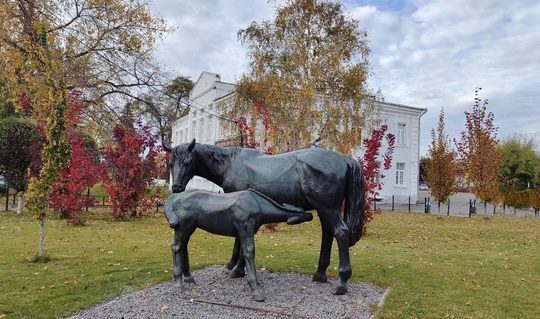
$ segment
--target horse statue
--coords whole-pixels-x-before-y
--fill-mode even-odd
[[[172,194],[165,203],[165,211],[170,227],[174,229],[174,239],[171,245],[175,286],[182,291],[186,290],[182,280],[182,274],[185,282],[196,283],[190,272],[187,244],[190,237],[196,229],[200,228],[214,234],[239,238],[241,245],[241,257],[236,267],[247,268],[247,280],[251,289],[253,301],[264,301],[264,297],[258,284],[254,261],[255,254],[254,235],[263,224],[285,222],[291,225],[313,220],[313,215],[300,208],[285,204],[280,205],[268,197],[252,189],[224,194],[218,194],[202,190],[190,190],[180,193]]]
[[[347,293],[347,282],[352,273],[349,250],[361,237],[364,217],[364,202],[365,196],[363,171],[357,161],[333,151],[317,148],[310,148],[277,155],[267,155],[254,149],[235,147],[220,147],[212,145],[200,144],[193,139],[190,143],[179,144],[173,148],[170,144],[162,142],[164,149],[171,153],[169,164],[172,177],[172,192],[177,193],[184,191],[187,184],[195,175],[202,177],[222,187],[226,193],[251,188],[265,194],[277,202],[291,204],[307,211],[315,209],[321,222],[322,236],[318,267],[312,279],[317,282],[327,282],[326,271],[330,263],[331,249],[334,237],[336,239],[339,251],[339,277],[332,292],[337,295]],[[227,269],[233,269],[239,260],[239,241],[236,237],[232,257],[227,264]],[[343,217],[340,210],[344,201],[345,205]],[[242,271],[235,274],[242,277]]]

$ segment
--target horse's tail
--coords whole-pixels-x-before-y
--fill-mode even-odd
[[[361,167],[356,161],[352,160],[349,163],[347,186],[345,197],[345,202],[344,217],[349,229],[349,246],[354,246],[360,239],[362,235],[364,222],[365,187],[364,186],[364,175]]]

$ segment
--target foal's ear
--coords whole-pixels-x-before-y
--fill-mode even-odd
[[[170,152],[168,153],[172,153],[173,148],[172,147],[168,142],[164,141],[162,141],[162,145],[165,151]]]
[[[196,141],[195,138],[193,138],[187,149],[188,152],[190,152],[194,149]]]

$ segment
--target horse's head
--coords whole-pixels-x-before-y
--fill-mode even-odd
[[[192,179],[194,175],[193,150],[195,146],[195,138],[189,143],[181,144],[174,147],[174,148],[166,142],[162,142],[163,147],[166,151],[171,153],[169,161],[169,165],[172,178],[172,189],[173,193],[179,193],[185,190],[187,183]]]

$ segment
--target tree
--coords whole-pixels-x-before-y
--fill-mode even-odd
[[[135,217],[141,216],[148,207],[144,205],[144,197],[147,193],[147,187],[153,179],[157,177],[161,169],[156,162],[156,156],[160,150],[148,127],[144,126],[140,122],[134,123],[127,105],[127,110],[121,122],[113,130],[113,140],[103,151],[104,164],[107,168],[109,176],[103,181],[113,207],[112,217],[116,218]]]
[[[38,127],[33,123],[25,119],[14,117],[0,119],[0,168],[4,173],[7,179],[9,186],[18,192],[22,192],[26,191],[30,175],[28,171],[30,169],[35,173],[38,171],[42,145],[43,140]],[[18,199],[18,214],[22,213],[23,201],[23,197],[21,193]]]
[[[179,118],[189,113],[189,95],[194,85],[193,81],[189,77],[179,76],[172,80],[170,84],[158,90],[153,90],[148,94],[143,95],[140,99],[134,102],[134,107],[138,108],[138,113],[144,115],[151,128],[158,132],[158,136],[163,140],[168,141],[172,140],[172,123]]]
[[[487,111],[488,99],[484,100],[480,99],[479,94],[481,88],[476,88],[475,93],[475,102],[473,106],[472,112],[465,112],[466,122],[466,130],[461,132],[461,141],[456,143],[460,164],[464,166],[467,180],[473,184],[470,188],[472,193],[484,202],[484,213],[486,213],[486,206],[488,202],[492,202],[497,197],[499,185],[498,177],[501,164],[500,153],[496,146],[498,142],[496,136],[498,128],[494,126],[494,117],[493,113]]]
[[[51,207],[55,210],[61,213],[61,216],[67,219],[68,224],[82,224],[81,215],[83,208],[93,206],[95,200],[86,196],[85,191],[100,181],[101,181],[105,173],[104,166],[100,163],[100,159],[97,153],[97,147],[94,141],[79,131],[77,126],[80,121],[83,105],[81,98],[82,92],[78,91],[74,91],[68,97],[68,107],[65,118],[67,123],[66,137],[71,147],[71,157],[68,163],[60,172],[60,177],[54,185],[50,195]]]
[[[236,87],[237,100],[233,105],[222,105],[222,110],[228,118],[237,118],[241,115],[251,118],[257,116],[257,101],[261,101],[267,109],[272,123],[280,123],[273,128],[269,141],[276,153],[307,147],[314,145],[333,149],[345,154],[350,154],[352,149],[358,146],[362,129],[374,112],[373,94],[366,84],[371,75],[369,67],[370,50],[368,46],[367,33],[359,28],[358,22],[344,15],[341,4],[329,1],[301,0],[287,0],[284,6],[277,7],[274,21],[253,22],[250,26],[238,32],[238,37],[242,44],[247,45],[249,63],[247,73],[241,76]]]
[[[96,136],[109,134],[110,130],[103,129],[118,119],[118,109],[115,105],[122,105],[121,99],[137,99],[139,91],[162,84],[160,67],[153,59],[152,53],[157,42],[170,31],[164,19],[151,16],[149,9],[149,1],[105,0],[88,1],[84,0],[63,1],[59,0],[15,0],[0,2],[0,20],[2,24],[0,31],[0,77],[4,82],[0,87],[0,98],[10,99],[20,110],[18,98],[20,94],[26,94],[40,116],[47,117],[40,108],[41,102],[49,93],[46,77],[54,78],[58,91],[76,88],[83,90],[85,101],[92,106],[85,110],[85,117],[90,122]],[[46,57],[40,47],[41,35],[38,24],[49,39],[49,49]],[[44,66],[50,64],[54,66],[48,72],[44,72]]]
[[[49,47],[45,25],[39,24],[39,42],[40,50],[36,51],[36,55],[44,57],[44,63],[38,71],[46,75],[43,87],[47,89],[48,94],[39,101],[43,117],[47,114],[44,129],[46,139],[43,148],[42,159],[43,165],[40,170],[38,177],[31,177],[29,183],[27,205],[28,209],[40,223],[41,228],[40,233],[39,246],[36,261],[46,261],[44,254],[45,221],[49,207],[49,195],[53,185],[59,177],[59,172],[66,164],[70,156],[69,145],[65,138],[66,123],[64,117],[67,108],[66,93],[64,89],[65,86],[62,78],[55,78],[53,75],[54,65]],[[36,64],[41,65],[37,59]]]
[[[426,168],[426,175],[424,178],[431,190],[431,194],[438,203],[438,214],[440,214],[440,203],[447,203],[451,195],[457,192],[456,177],[457,172],[456,155],[451,143],[450,138],[445,134],[444,108],[441,108],[437,130],[431,129],[431,144],[428,149],[430,160]]]
[[[507,137],[498,145],[502,162],[500,173],[500,180],[506,187],[521,188],[526,188],[533,187],[540,173],[540,156],[536,150],[537,144],[534,138],[515,133]]]
[[[388,129],[387,125],[383,125],[378,129],[372,130],[370,137],[363,140],[364,152],[363,157],[357,158],[363,170],[365,180],[364,184],[366,193],[369,195],[365,197],[364,210],[364,222],[363,235],[365,235],[367,228],[367,224],[371,222],[373,218],[373,214],[380,214],[382,209],[378,208],[374,211],[371,208],[372,201],[376,199],[383,185],[384,174],[382,172],[391,168],[392,156],[394,151],[395,139],[395,135],[386,133]],[[386,151],[382,156],[382,167],[379,158],[381,156],[380,151],[383,139],[386,141],[387,146]]]

